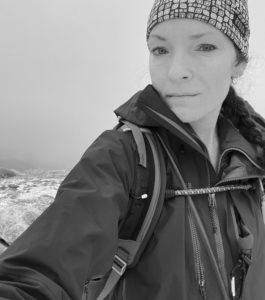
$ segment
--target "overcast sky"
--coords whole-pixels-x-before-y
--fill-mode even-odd
[[[0,95],[1,106],[0,115],[1,140],[0,147],[0,167],[3,161],[18,160],[32,163],[35,167],[56,169],[61,168],[69,169],[75,164],[88,146],[104,129],[111,128],[116,124],[116,118],[112,111],[137,91],[150,82],[148,71],[148,53],[145,40],[146,21],[154,0],[114,0],[0,0],[0,78],[1,82]],[[238,87],[240,92],[265,117],[264,77],[265,65],[265,40],[264,35],[265,21],[264,17],[265,5],[262,0],[250,0],[249,4],[251,32],[250,65]]]

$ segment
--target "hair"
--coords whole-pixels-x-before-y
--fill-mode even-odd
[[[250,61],[249,60],[248,56],[242,53],[238,47],[234,44],[235,49],[236,53],[237,60],[237,64],[243,63],[247,63],[246,64]]]
[[[250,143],[258,146],[262,148],[262,156],[258,157],[258,163],[265,169],[265,141],[257,123],[258,122],[265,128],[265,120],[258,120],[258,115],[255,121],[246,105],[246,101],[242,98],[238,96],[233,86],[231,84],[228,94],[225,99],[223,103],[221,113],[222,111],[223,116],[230,120],[233,124],[239,131]],[[237,53],[237,64],[244,63],[248,63],[248,57],[244,56],[241,52],[236,49]]]

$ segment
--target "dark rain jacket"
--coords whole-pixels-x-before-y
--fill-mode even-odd
[[[61,184],[54,202],[0,257],[0,299],[23,300],[21,299],[80,300],[84,284],[90,282],[90,288],[96,287],[100,280],[94,280],[105,276],[111,268],[118,242],[118,225],[127,213],[129,196],[135,180],[135,176],[138,159],[137,148],[131,134],[115,130],[108,130],[98,137]],[[161,136],[170,149],[179,166],[185,182],[192,188],[212,187],[229,183],[255,183],[257,179],[264,177],[264,171],[259,167],[257,159],[260,149],[250,144],[228,120],[220,116],[218,122],[218,132],[221,144],[221,154],[217,172],[211,165],[206,149],[189,125],[182,123],[161,99],[150,84],[144,90],[137,93],[126,103],[116,110],[117,115],[138,125],[159,130]],[[117,299],[138,300],[201,300],[196,271],[190,226],[187,214],[187,203],[185,197],[176,197],[165,201],[161,216],[152,236],[137,266],[127,271],[119,284]],[[254,236],[254,243],[252,251],[252,261],[246,277],[242,300],[265,300],[265,231],[260,205],[260,195],[255,188],[248,191],[225,192],[216,194],[217,212],[224,249],[228,283],[230,282],[229,275],[238,258],[239,252],[230,210],[230,202],[236,207],[237,214]],[[208,299],[223,300],[222,295],[204,244],[200,242],[200,249],[204,270],[205,288]],[[203,223],[216,258],[219,257],[210,214],[207,195],[200,195],[192,198]],[[176,189],[174,176],[169,169],[167,185]]]

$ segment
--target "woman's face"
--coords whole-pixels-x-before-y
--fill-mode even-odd
[[[231,82],[231,77],[237,77],[242,75],[245,67],[244,63],[237,65],[236,55],[236,51],[232,42],[221,31],[210,25],[197,20],[181,19],[176,19],[165,21],[155,26],[150,35],[148,42],[148,47],[150,51],[149,65],[152,84],[176,115],[185,123],[191,123],[200,121],[204,119],[216,119],[220,111],[221,106],[228,92]]]

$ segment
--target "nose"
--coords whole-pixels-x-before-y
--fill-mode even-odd
[[[171,81],[175,81],[188,80],[192,79],[193,75],[191,63],[191,60],[186,53],[182,52],[177,52],[172,58],[168,71],[168,76]]]

